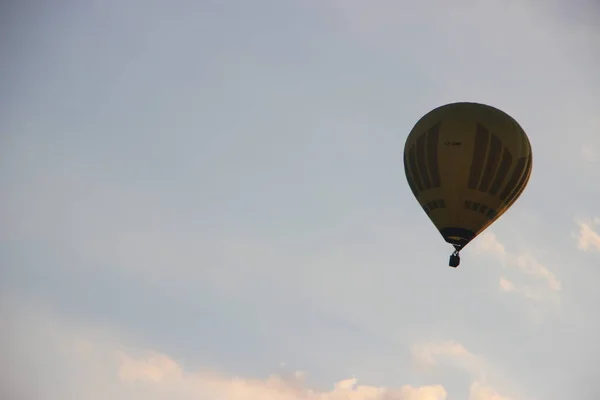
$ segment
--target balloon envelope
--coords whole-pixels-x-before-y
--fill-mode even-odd
[[[502,111],[484,104],[461,102],[441,106],[424,115],[415,125],[406,140],[404,151],[404,166],[407,181],[416,199],[446,241],[452,244],[458,252],[501,216],[519,197],[528,183],[532,168],[532,149],[526,133],[514,119]]]

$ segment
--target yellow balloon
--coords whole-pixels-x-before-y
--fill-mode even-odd
[[[528,183],[532,169],[532,151],[529,139],[523,129],[512,117],[500,110],[487,105],[467,102],[457,102],[436,108],[425,115],[416,123],[406,140],[404,151],[404,165],[407,181],[418,202],[446,241],[454,246],[455,250],[450,259],[450,266],[455,267],[460,263],[459,252],[469,243],[508,210],[522,193]]]

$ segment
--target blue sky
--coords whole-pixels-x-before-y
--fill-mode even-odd
[[[0,317],[0,393],[11,398],[77,400],[111,399],[310,400],[534,400],[595,399],[598,394],[600,318],[597,313],[600,252],[600,78],[600,30],[595,22],[600,11],[593,1],[442,1],[340,0],[170,1],[64,1],[52,3],[31,2],[6,9],[0,33],[3,58],[0,102],[2,206],[0,210]],[[503,109],[519,121],[531,139],[535,162],[529,186],[514,207],[463,252],[460,269],[447,268],[449,248],[417,205],[403,176],[403,143],[415,122],[430,109],[451,101],[478,101]]]

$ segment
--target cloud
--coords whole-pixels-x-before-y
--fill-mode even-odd
[[[480,382],[476,381],[471,386],[470,391],[470,395],[469,400],[511,400],[511,398],[507,397],[501,395],[491,387]]]
[[[578,236],[578,248],[584,251],[596,251],[600,252],[600,235],[594,228],[595,225],[600,225],[600,218],[596,218],[592,220],[585,222],[579,222],[578,224],[580,229]]]
[[[556,277],[548,268],[540,263],[529,253],[526,253],[516,256],[516,265],[522,273],[545,281],[550,289],[554,291],[560,291],[562,288],[561,282]]]
[[[475,243],[475,248],[477,252],[482,253],[490,253],[500,257],[504,257],[507,253],[504,245],[499,242],[496,236],[493,232],[487,232],[480,236]]]
[[[446,390],[440,385],[435,385],[416,387],[408,385],[395,389],[364,385],[358,385],[355,378],[346,379],[335,383],[332,389],[327,391],[315,391],[305,387],[302,374],[295,374],[291,377],[284,378],[275,374],[265,379],[235,378],[212,372],[187,372],[176,362],[164,354],[152,353],[138,359],[121,352],[119,359],[118,374],[120,382],[130,386],[137,385],[155,393],[161,393],[165,396],[170,395],[177,395],[192,399],[211,398],[229,400],[360,400],[445,400],[447,396]]]
[[[507,270],[507,276],[501,276],[498,282],[500,290],[505,293],[514,293],[531,302],[529,309],[534,320],[539,322],[548,309],[558,310],[560,303],[560,293],[562,289],[562,283],[549,268],[541,263],[529,252],[514,253],[507,250],[505,245],[501,243],[493,232],[484,232],[475,243],[475,252],[482,255],[490,255],[498,259]]]
[[[486,383],[487,377],[487,365],[482,357],[471,352],[460,343],[455,341],[442,341],[438,342],[421,343],[413,346],[412,351],[413,359],[416,364],[425,367],[429,369],[447,364],[460,368],[469,372],[473,380],[470,389],[470,395],[469,400],[510,400],[510,398],[502,396],[493,387]]]
[[[514,283],[507,279],[503,277],[501,277],[499,283],[500,289],[503,291],[508,292],[513,291],[515,290],[515,286]]]
[[[549,270],[549,268],[538,262],[534,256],[529,253],[525,252],[518,254],[508,252],[503,244],[501,243],[493,232],[488,232],[483,234],[478,239],[475,245],[475,250],[480,254],[490,254],[497,257],[503,261],[506,265],[517,269],[521,274],[529,276],[545,282],[548,288],[553,291],[561,291],[562,285],[554,273]],[[505,280],[504,285],[508,282],[505,278],[501,278]]]
[[[272,376],[264,380],[225,377],[216,375],[203,375],[197,374],[180,377],[176,383],[181,387],[185,387],[187,392],[198,397],[189,398],[214,398],[226,400],[318,400],[445,400],[447,396],[446,390],[440,385],[416,387],[406,385],[398,389],[387,389],[373,386],[357,385],[357,379],[349,379],[337,382],[330,391],[316,391],[304,388],[297,383],[277,376]],[[161,390],[160,385],[154,385],[156,389]],[[139,367],[144,369],[144,365]]]
[[[412,346],[412,354],[414,362],[421,367],[430,368],[442,365],[447,364],[467,370],[473,375],[480,378],[484,375],[485,366],[483,359],[467,350],[462,344],[455,341],[444,341],[424,343],[419,343]]]
[[[150,393],[163,398],[199,399],[210,398],[228,400],[396,400],[445,400],[448,394],[442,385],[419,386],[405,385],[396,389],[357,384],[357,379],[353,378],[343,380],[334,384],[332,390],[318,391],[305,387],[302,374],[295,374],[291,377],[285,378],[278,375],[273,375],[265,379],[255,379],[239,377],[232,377],[210,371],[194,372],[185,371],[182,366],[164,354],[151,352],[145,356],[136,358],[121,351],[118,358],[118,380],[117,385],[125,389],[137,387],[140,400]]]
[[[273,374],[264,378],[238,376],[206,366],[190,365],[163,352],[147,348],[126,335],[115,330],[67,319],[46,306],[34,307],[15,298],[4,297],[0,307],[0,318],[11,323],[0,325],[0,397],[33,400],[49,399],[74,400],[154,400],[174,398],[185,400],[209,399],[214,400],[447,400],[451,395],[443,385],[433,382],[419,385],[407,384],[391,387],[361,384],[356,377],[338,380],[328,388],[315,389],[308,384],[304,371],[287,374]],[[481,357],[472,353],[463,345],[455,341],[442,341],[419,344],[413,347],[413,357],[439,369],[445,362],[468,371],[473,378],[469,388],[465,387],[465,393],[470,392],[469,400],[508,400],[486,381],[486,365]]]
[[[462,344],[452,341],[444,341],[446,342],[430,343],[417,345],[413,346],[413,356],[416,361],[424,365],[433,365],[438,364],[436,360],[437,356],[442,356],[463,357],[472,355],[464,348]]]
[[[183,400],[213,399],[218,400],[446,400],[448,395],[446,390],[441,384],[417,385],[408,384],[393,388],[359,384],[356,378],[343,379],[333,384],[331,389],[319,390],[307,387],[304,373],[295,373],[290,376],[274,375],[263,378],[234,376],[206,367],[190,367],[162,352],[144,348],[125,336],[100,328],[85,326],[64,320],[46,309],[36,308],[26,308],[14,301],[4,301],[0,312],[2,319],[11,323],[2,325],[0,332],[0,397],[10,394],[12,398],[18,398],[16,394],[29,400],[53,398],[64,400],[97,400],[109,398],[116,400],[146,400],[175,398]]]

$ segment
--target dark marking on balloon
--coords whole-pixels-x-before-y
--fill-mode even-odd
[[[485,127],[480,124],[477,124],[472,160],[469,177],[468,188],[473,190],[477,189],[481,176],[485,159],[489,138],[489,131]]]
[[[415,152],[414,145],[409,152],[409,164],[411,173],[414,179],[414,181],[419,191],[423,191],[424,190],[422,182],[417,170],[417,165],[415,157]]]
[[[500,165],[497,172],[489,192],[492,195],[496,195],[500,189],[501,186],[506,178],[512,162],[512,155],[508,149],[509,148],[504,148]]]
[[[439,132],[440,122],[438,122],[428,131],[427,136],[427,150],[429,171],[431,176],[432,184],[432,188],[439,188],[441,184],[438,160]]]
[[[510,194],[515,190],[525,169],[527,161],[527,157],[522,157],[518,159],[517,164],[510,179],[506,185],[504,189],[499,196],[500,200],[505,201]]]
[[[469,200],[465,200],[464,203],[464,209],[474,211],[486,216],[489,219],[493,219],[497,214],[496,210],[491,209],[489,206],[482,204],[478,202],[474,202]]]
[[[518,183],[512,192],[508,197],[505,202],[506,206],[510,206],[521,192],[522,193],[527,183],[527,181],[531,171],[532,157],[531,153],[525,158],[527,159],[525,169],[524,167],[524,172],[521,177]]]
[[[493,209],[489,209],[486,215],[490,220],[496,218],[497,214],[497,211]]]
[[[491,139],[485,168],[483,172],[483,176],[480,183],[479,187],[479,191],[483,192],[487,192],[496,171],[497,170],[501,152],[502,150],[502,144],[500,140],[495,135],[491,134]]]
[[[413,179],[412,174],[408,167],[408,163],[406,154],[403,158],[406,175],[407,180],[410,188],[414,196],[417,197],[418,195],[418,191],[416,187]]]
[[[446,208],[445,201],[442,199],[438,199],[430,202],[429,202],[423,206],[423,208],[427,214],[436,209]]]
[[[430,189],[431,187],[431,182],[428,171],[427,166],[427,162],[425,149],[426,139],[426,133],[422,133],[417,140],[417,163],[419,171],[420,176],[422,180],[425,190]]]

